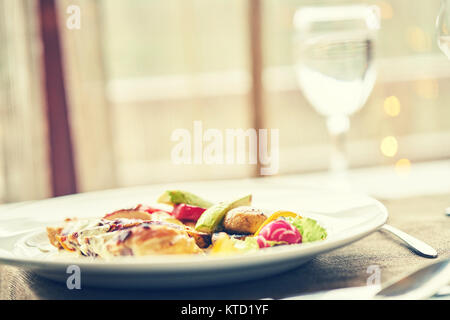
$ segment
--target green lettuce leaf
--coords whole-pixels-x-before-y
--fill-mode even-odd
[[[243,251],[254,251],[259,250],[259,245],[258,245],[256,237],[247,237],[243,240],[242,240],[231,238],[235,247]]]
[[[285,217],[286,221],[290,223],[297,228],[302,236],[302,243],[310,242],[324,239],[327,237],[327,233],[325,229],[319,225],[317,221],[309,218],[302,218],[298,217],[294,218],[290,217]]]

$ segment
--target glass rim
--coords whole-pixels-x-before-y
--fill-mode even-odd
[[[380,8],[376,5],[367,5],[357,4],[355,5],[345,5],[323,6],[306,6],[298,8],[295,12],[293,22],[295,29],[300,30],[308,29],[308,27],[311,23],[316,22],[354,20],[361,20],[365,21],[366,25],[369,30],[378,30],[380,27]]]

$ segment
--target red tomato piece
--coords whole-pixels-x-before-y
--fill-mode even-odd
[[[172,215],[176,218],[183,221],[197,221],[206,209],[201,207],[193,206],[185,204],[181,203],[183,204],[179,204],[175,205],[173,211],[172,210]]]

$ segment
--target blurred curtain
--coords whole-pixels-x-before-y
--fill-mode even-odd
[[[46,132],[46,123],[43,105],[44,105],[42,93],[41,50],[38,34],[36,7],[37,3],[33,0],[2,0],[0,4],[0,41],[1,45],[0,56],[0,202],[7,202],[43,198],[50,195],[49,172],[47,157]]]

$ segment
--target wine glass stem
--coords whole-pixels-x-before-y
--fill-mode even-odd
[[[334,173],[342,173],[347,171],[348,167],[348,161],[347,157],[345,141],[346,137],[346,133],[337,134],[331,135],[332,142],[332,146],[330,160],[330,170]]]
[[[331,140],[330,168],[330,172],[337,174],[346,174],[348,167],[348,162],[346,146],[346,140],[347,134],[349,127],[349,118],[346,116],[335,116],[327,118],[327,126],[330,134]]]

